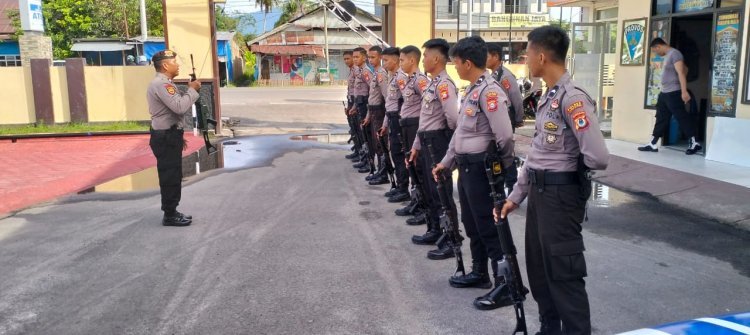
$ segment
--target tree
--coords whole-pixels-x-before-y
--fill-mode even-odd
[[[122,37],[129,38],[143,35],[140,28],[140,2],[137,0],[97,0],[96,10],[94,13],[94,18],[97,25],[97,37]],[[163,36],[163,21],[162,0],[146,0],[146,9],[147,23],[150,36]]]
[[[316,4],[309,0],[298,0],[294,1],[289,1],[285,3],[282,7],[282,13],[280,17],[276,22],[274,27],[277,27],[305,13],[310,11],[316,7]]]
[[[264,13],[263,20],[263,33],[267,32],[266,31],[267,14],[271,12],[271,10],[280,4],[282,2],[279,0],[257,0],[256,3],[261,9]]]
[[[94,31],[96,26],[93,19],[96,8],[93,0],[45,0],[42,7],[46,32],[51,38],[53,46],[53,56],[57,59],[62,59],[72,56],[71,48],[73,39],[78,38],[95,37]]]
[[[17,41],[19,37],[23,32],[21,25],[20,16],[20,11],[17,9],[8,9],[5,13],[9,20],[15,32],[11,36],[11,40]]]

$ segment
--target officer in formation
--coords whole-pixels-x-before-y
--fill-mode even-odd
[[[360,47],[353,50],[353,65],[350,72],[353,77],[353,81],[351,89],[354,101],[352,108],[349,111],[349,115],[353,117],[356,129],[359,134],[358,138],[361,144],[359,162],[353,165],[360,173],[374,173],[374,153],[375,149],[371,140],[368,140],[369,135],[367,131],[368,127],[364,126],[364,120],[367,114],[369,93],[369,80],[372,73],[367,64],[367,51]]]
[[[528,198],[526,217],[525,248],[527,273],[532,295],[538,304],[542,334],[591,334],[589,303],[585,287],[586,265],[583,253],[585,249],[581,232],[591,185],[586,176],[589,169],[605,169],[608,163],[608,152],[597,120],[595,104],[589,95],[572,81],[565,67],[565,60],[570,42],[567,33],[558,27],[546,26],[529,32],[527,52],[530,74],[534,77],[542,77],[549,89],[544,100],[540,103],[535,124],[536,132],[523,169],[519,172],[518,181],[500,213],[494,213],[504,217],[517,208],[524,199]]]
[[[606,169],[608,154],[595,114],[595,105],[586,92],[573,84],[563,64],[570,42],[565,32],[556,27],[541,27],[529,33],[528,62],[531,76],[543,78],[550,89],[537,114],[536,131],[525,165],[519,172],[517,182],[501,210],[493,212],[491,189],[503,190],[502,185],[491,186],[487,171],[496,170],[487,161],[488,157],[497,157],[498,171],[506,177],[514,161],[513,125],[519,123],[509,115],[514,93],[503,88],[504,69],[492,61],[493,51],[479,36],[463,38],[450,51],[445,40],[433,39],[424,44],[424,67],[430,77],[419,72],[420,50],[413,46],[383,49],[383,66],[387,72],[384,99],[386,115],[378,136],[388,136],[391,156],[396,166],[396,186],[387,193],[390,202],[397,195],[406,195],[395,202],[408,200],[409,183],[412,195],[419,186],[425,198],[421,202],[412,197],[408,206],[396,210],[396,215],[423,217],[417,224],[428,222],[426,235],[412,237],[415,243],[438,243],[439,248],[430,252],[436,259],[452,257],[440,246],[434,209],[437,180],[447,178],[454,169],[458,170],[458,193],[462,223],[470,242],[472,270],[469,274],[450,276],[449,285],[459,288],[482,288],[491,290],[473,301],[478,310],[489,310],[512,305],[506,279],[498,271],[504,264],[502,247],[495,225],[497,218],[504,218],[528,197],[526,220],[526,266],[531,292],[539,307],[542,334],[591,334],[589,306],[583,279],[586,275],[581,227],[590,190],[589,169]],[[460,78],[470,83],[459,99],[455,85],[444,70],[450,54]],[[494,275],[494,286],[489,273],[491,267]],[[356,79],[352,91],[358,92]]]
[[[474,304],[478,309],[487,310],[510,305],[509,292],[505,283],[505,278],[498,278],[498,262],[502,262],[503,254],[493,216],[494,202],[490,195],[491,189],[485,169],[485,160],[490,149],[499,152],[503,166],[508,167],[513,163],[513,138],[511,121],[508,115],[508,97],[498,83],[486,69],[487,49],[485,42],[478,35],[460,40],[450,52],[459,76],[470,83],[461,101],[460,116],[456,132],[451,140],[447,153],[433,171],[434,177],[458,167],[459,173],[458,187],[461,210],[461,219],[470,242],[472,261],[472,272],[463,276],[449,278],[451,286],[459,288],[490,288],[492,284],[488,274],[488,258],[490,259],[495,280],[495,288],[483,296],[476,299]]]
[[[354,104],[353,85],[354,87],[353,55],[352,51],[346,50],[343,54],[343,59],[345,64],[349,70],[349,74],[347,78],[347,103],[344,110],[350,128],[349,132],[351,135],[352,140],[354,144],[352,148],[353,152],[349,154],[345,158],[359,161],[361,154],[362,156],[361,148],[361,144],[357,135],[357,127],[355,123],[355,118],[348,112],[353,108]]]
[[[500,85],[510,102],[509,109],[509,115],[513,126],[513,130],[524,125],[523,97],[514,74],[504,66],[502,59],[502,47],[497,43],[487,43],[488,52],[487,61],[487,66],[488,70],[492,71],[492,76]],[[517,169],[516,160],[514,160],[512,165],[507,168],[505,180],[505,185],[508,189],[508,193],[512,193],[513,187],[517,180]]]
[[[423,91],[417,135],[413,142],[407,164],[422,164],[426,207],[427,232],[421,236],[413,236],[412,241],[416,244],[434,244],[439,240],[442,234],[439,219],[442,206],[436,183],[431,174],[432,169],[445,154],[449,143],[455,129],[458,118],[458,94],[456,86],[445,70],[449,59],[449,51],[450,47],[447,41],[443,39],[431,39],[423,44],[424,52],[422,59],[424,69],[430,75],[431,79],[427,87]],[[438,245],[438,249],[428,252],[427,258],[438,260],[454,257],[454,251],[443,238]],[[452,195],[452,176],[446,176],[445,186],[447,193]],[[446,204],[445,208],[454,208],[455,204]],[[453,201],[451,196],[449,200]]]
[[[389,178],[386,172],[384,153],[378,137],[378,132],[381,128],[383,124],[385,116],[385,101],[384,94],[387,88],[387,71],[381,66],[382,52],[382,48],[378,46],[372,46],[368,52],[368,62],[372,68],[367,67],[370,74],[369,84],[368,113],[363,124],[369,133],[369,138],[372,140],[378,162],[377,171],[373,174],[368,176],[366,179],[370,185],[379,185],[389,183]]]
[[[201,86],[200,81],[190,81],[186,92],[181,92],[171,81],[178,75],[180,66],[176,61],[176,53],[170,50],[162,50],[153,55],[152,61],[157,73],[147,89],[147,99],[149,111],[151,116],[150,139],[150,146],[157,161],[157,167],[161,196],[161,208],[164,213],[162,224],[166,226],[189,226],[192,222],[192,216],[181,213],[177,210],[181,197],[182,165],[182,152],[187,144],[183,136],[184,116],[198,99]]]

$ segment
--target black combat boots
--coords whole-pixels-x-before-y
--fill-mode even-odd
[[[450,286],[458,288],[482,288],[487,289],[493,286],[489,278],[486,260],[482,261],[472,260],[472,271],[466,275],[456,276],[452,276],[449,280]]]
[[[443,234],[437,243],[437,249],[428,251],[427,258],[433,260],[441,260],[450,258],[455,257],[454,251],[450,243],[448,243],[447,236]]]
[[[192,216],[183,214],[177,211],[170,215],[165,214],[162,222],[163,226],[171,226],[182,227],[191,225],[192,221]]]
[[[428,220],[428,229],[425,234],[420,236],[416,235],[412,236],[412,243],[420,245],[430,245],[435,244],[442,234],[439,228],[437,222],[430,222],[433,220]],[[425,213],[425,215],[429,215],[429,213]]]
[[[540,331],[535,334],[538,335],[563,335],[564,333],[561,324],[561,319],[557,318],[544,317],[540,316]]]

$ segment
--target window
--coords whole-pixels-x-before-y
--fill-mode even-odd
[[[542,0],[537,0],[537,12],[541,13],[542,11]]]
[[[521,4],[522,0],[505,0],[505,8],[504,13],[528,13],[528,5],[523,5]]]
[[[670,14],[672,11],[672,0],[655,0],[653,3],[653,14],[655,15],[659,15]]]
[[[725,8],[726,7],[733,7],[740,6],[743,4],[743,0],[719,0],[719,7]]]
[[[605,9],[596,11],[596,20],[600,21],[603,20],[617,19],[618,17],[618,7],[614,7],[614,8]]]
[[[0,55],[0,67],[10,67],[21,66],[21,59],[20,55]]]

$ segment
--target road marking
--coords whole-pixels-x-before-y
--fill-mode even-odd
[[[669,335],[671,334],[662,331],[651,329],[640,329],[636,330],[618,334],[619,335]]]
[[[750,327],[724,320],[713,318],[699,318],[694,320],[716,325],[722,327],[734,330],[743,334],[750,335]]]

